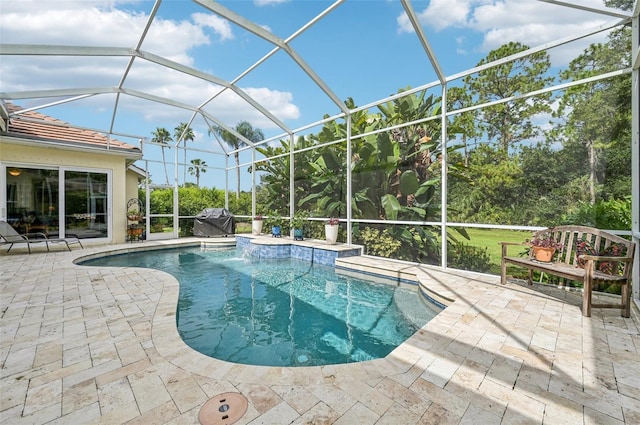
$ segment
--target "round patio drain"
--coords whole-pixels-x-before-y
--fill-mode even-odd
[[[228,392],[220,394],[212,398],[205,403],[200,410],[198,418],[201,425],[229,425],[234,423],[246,413],[248,406],[247,399],[239,393]]]

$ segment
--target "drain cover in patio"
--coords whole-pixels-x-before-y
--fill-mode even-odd
[[[247,399],[239,393],[223,393],[216,396],[207,401],[202,407],[198,415],[199,420],[202,425],[229,425],[234,423],[246,413],[248,405]]]

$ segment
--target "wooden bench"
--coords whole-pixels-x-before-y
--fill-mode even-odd
[[[598,229],[582,226],[559,226],[533,233],[533,237],[546,233],[550,234],[553,239],[562,245],[551,262],[542,262],[535,260],[532,248],[527,256],[507,256],[507,246],[522,246],[526,244],[502,242],[501,283],[506,283],[507,263],[529,269],[529,284],[533,284],[532,279],[533,271],[543,272],[563,278],[583,283],[583,296],[582,315],[590,318],[592,308],[620,308],[622,317],[630,317],[631,289],[631,281],[635,244],[628,240]],[[592,293],[594,286],[600,282],[615,283],[621,285],[621,303],[592,304]],[[593,252],[601,254],[607,249],[626,247],[626,251],[620,256],[610,256],[585,254],[577,248],[578,243],[584,249],[584,241],[588,241],[587,247],[591,247]],[[615,272],[609,274],[610,269]]]

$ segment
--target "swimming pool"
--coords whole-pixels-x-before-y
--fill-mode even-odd
[[[241,250],[235,248],[210,251],[197,248],[181,248],[164,250],[144,251],[89,260],[82,265],[105,266],[133,266],[163,270],[175,276],[181,282],[177,316],[178,330],[185,343],[199,352],[218,359],[237,363],[268,366],[305,366],[348,363],[384,357],[437,314],[437,310],[426,305],[417,294],[417,287],[384,283],[342,275],[332,267],[294,259],[259,259],[243,256]]]

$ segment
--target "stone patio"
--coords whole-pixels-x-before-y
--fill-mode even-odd
[[[100,268],[74,265],[75,259],[116,249],[124,250],[190,243],[191,239],[123,245],[89,246],[82,250],[48,252],[35,248],[31,255],[20,249],[0,252],[0,361],[0,423],[10,424],[198,424],[199,410],[211,398],[226,392],[241,393],[248,401],[248,409],[236,424],[527,424],[640,424],[640,321],[637,307],[632,307],[632,318],[622,318],[617,310],[595,310],[591,318],[581,317],[579,295],[554,288],[522,285],[515,282],[501,286],[498,277],[447,271],[362,257],[353,263],[415,276],[434,294],[453,303],[385,359],[345,365],[294,368],[246,366],[209,358],[190,349],[179,338],[175,323],[178,282],[171,276],[160,271],[129,268]]]

